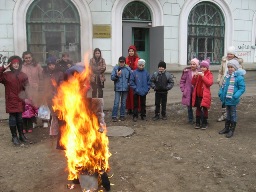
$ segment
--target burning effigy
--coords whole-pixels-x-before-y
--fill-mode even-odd
[[[87,62],[84,62],[85,66],[82,72],[76,72],[65,81],[58,87],[58,91],[56,95],[53,99],[53,109],[58,113],[58,117],[65,122],[60,129],[61,129],[60,143],[65,149],[65,154],[67,158],[68,172],[68,180],[74,180],[79,179],[83,191],[97,191],[98,186],[93,185],[89,178],[92,177],[98,179],[98,185],[106,183],[107,173],[110,169],[108,161],[111,155],[109,151],[109,141],[106,132],[106,125],[104,121],[103,104],[103,99],[91,99],[86,97],[90,86],[90,76],[91,72]],[[81,184],[81,180],[89,181],[88,185]],[[110,185],[105,189],[110,188]]]

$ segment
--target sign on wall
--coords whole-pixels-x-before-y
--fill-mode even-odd
[[[111,26],[109,25],[93,25],[93,38],[111,38]]]

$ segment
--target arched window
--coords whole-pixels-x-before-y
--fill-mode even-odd
[[[147,22],[151,22],[151,16],[150,12],[148,8],[144,3],[138,1],[134,1],[130,3],[125,6],[122,17],[123,21],[128,21],[135,22],[133,21]]]
[[[220,64],[221,58],[224,53],[223,47],[224,49],[224,42],[225,26],[224,19],[223,15],[221,11],[217,6],[212,3],[207,2],[203,2],[196,5],[191,11],[188,21],[188,61],[196,57],[200,60],[204,59],[209,58],[212,64]]]
[[[27,28],[27,46],[29,51],[33,52],[36,60],[44,64],[46,58],[50,55],[54,55],[57,57],[61,57],[62,52],[69,52],[70,55],[74,62],[81,61],[80,48],[80,22],[78,13],[76,9],[72,3],[68,0],[35,0],[31,5],[27,13],[27,18],[26,22]]]

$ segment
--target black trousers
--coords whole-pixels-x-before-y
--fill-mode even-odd
[[[23,129],[27,131],[27,130],[31,130],[33,127],[33,119],[31,118],[23,118]]]
[[[146,116],[146,94],[145,96],[141,96],[137,94],[134,94],[133,98],[134,102],[133,100],[134,103],[133,114],[134,117],[138,117],[138,101],[140,98],[141,110],[141,116],[144,117]]]
[[[168,93],[166,92],[155,92],[155,115],[159,115],[160,113],[160,104],[162,107],[161,114],[162,116],[166,116],[166,111],[167,97]]]

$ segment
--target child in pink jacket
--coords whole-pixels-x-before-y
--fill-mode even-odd
[[[33,107],[32,101],[29,99],[25,99],[25,110],[22,114],[23,124],[24,128],[23,129],[23,133],[31,133],[32,131],[33,125],[33,121],[37,114],[38,110],[34,105]]]

